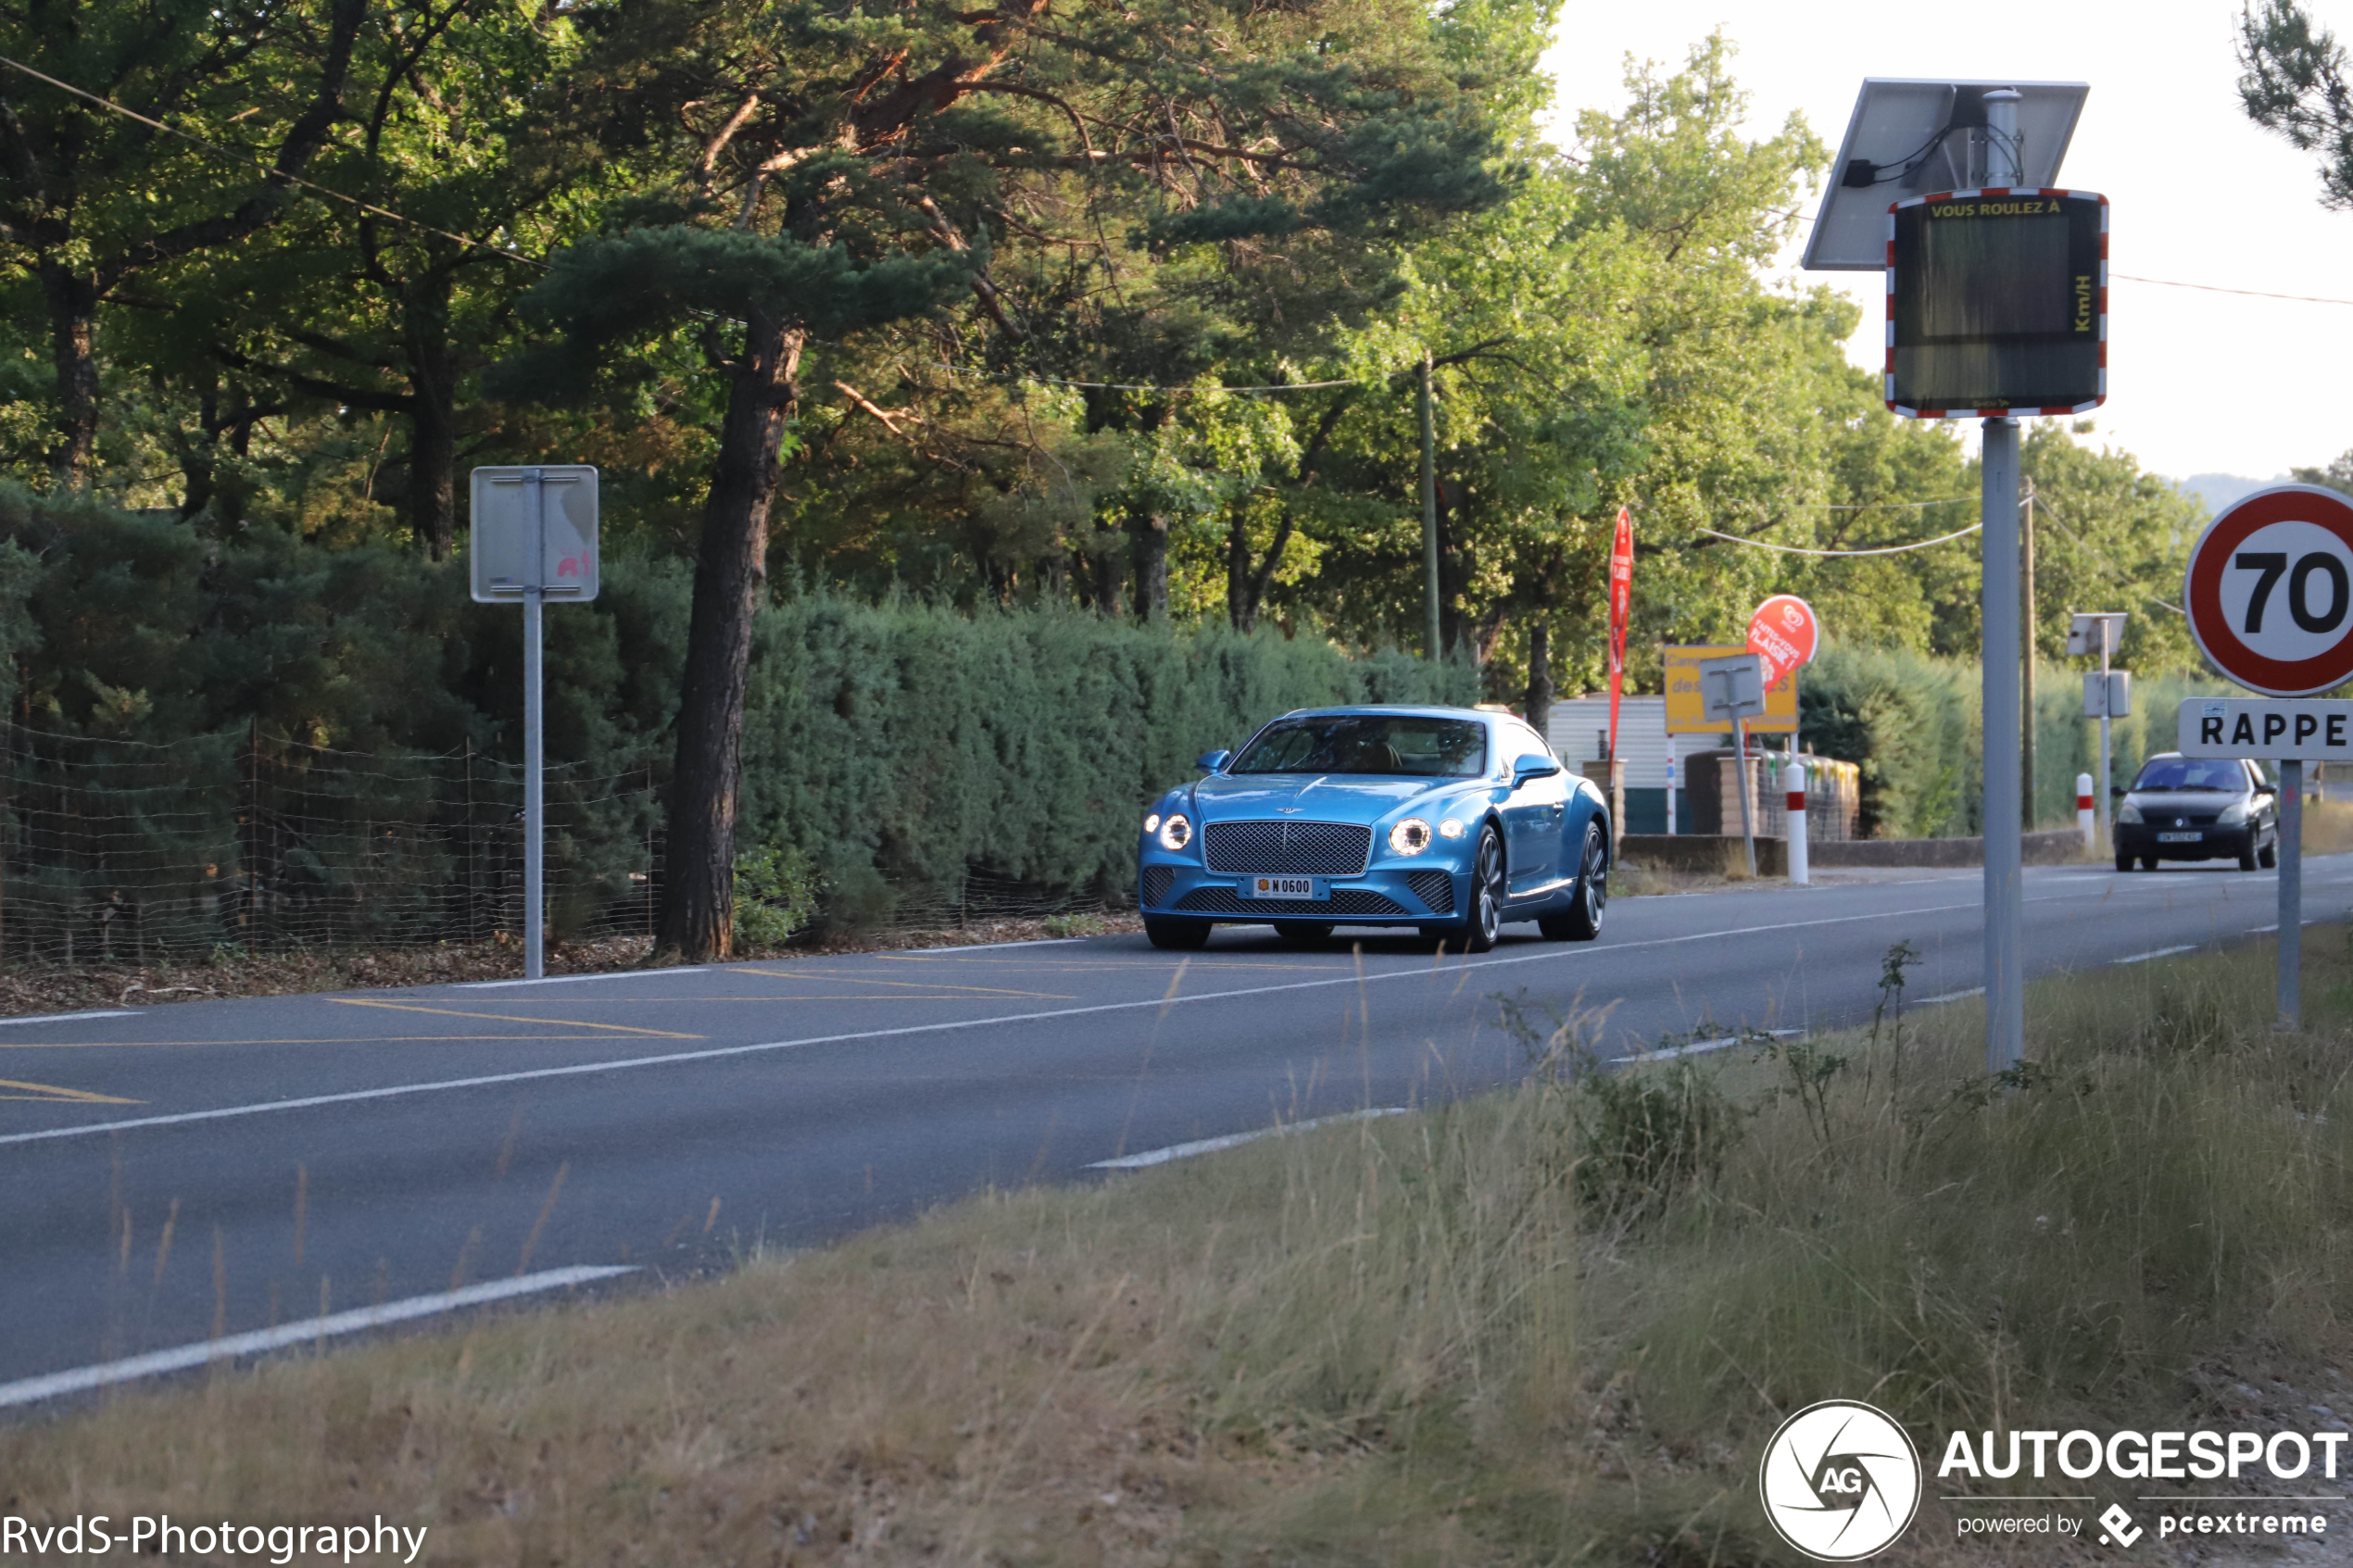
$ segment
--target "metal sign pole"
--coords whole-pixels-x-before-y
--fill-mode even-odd
[[[2300,1027],[2301,834],[2303,763],[2299,759],[2282,759],[2278,765],[2279,797],[2277,858],[2278,865],[2278,1022],[2284,1029]]]
[[[2111,621],[2104,617],[2099,622],[2101,669],[2100,771],[2099,789],[2096,797],[2100,838],[2112,847],[2114,841],[2110,823],[2111,805],[2111,711],[2109,671]]]
[[[1742,822],[1747,874],[1753,879],[1758,875],[1750,800],[1750,777],[1744,717],[1735,715],[1733,721],[1738,739],[1737,762],[1737,792],[1740,797]]]
[[[526,978],[536,979],[544,976],[544,784],[543,628],[546,526],[543,477],[540,470],[532,468],[524,477],[532,544],[524,585],[524,953]]]
[[[2023,1058],[2022,917],[2021,716],[2020,595],[2020,429],[2014,419],[1988,417],[1982,421],[1982,602],[1984,986],[1986,997],[1986,1057],[1989,1073],[1999,1073],[2014,1068]]]

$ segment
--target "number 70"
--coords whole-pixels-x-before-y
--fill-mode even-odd
[[[2325,633],[2342,625],[2353,605],[2353,588],[2343,562],[2334,554],[2320,550],[2301,556],[2290,571],[2285,552],[2243,550],[2233,557],[2233,569],[2259,572],[2247,607],[2245,632],[2251,635],[2262,633],[2265,611],[2271,593],[2283,575],[2288,576],[2287,608],[2296,626],[2308,633]],[[2309,601],[2309,583],[2315,572],[2326,576],[2331,583],[2331,596],[2324,614],[2314,614]]]

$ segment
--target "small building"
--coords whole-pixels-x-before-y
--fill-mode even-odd
[[[1625,768],[1625,832],[1631,834],[1740,834],[1739,805],[1731,791],[1737,762],[1723,734],[1667,734],[1664,696],[1628,696],[1621,697],[1618,743]],[[1609,704],[1605,695],[1557,700],[1549,712],[1547,739],[1564,762],[1607,786]],[[1812,772],[1807,815],[1810,833],[1823,841],[1855,837],[1859,809],[1859,772],[1854,764],[1797,754]],[[1787,747],[1794,736],[1751,734],[1751,788],[1757,791],[1755,833],[1777,837],[1786,830],[1780,779],[1793,754]],[[1674,790],[1672,824],[1668,814],[1670,761]]]

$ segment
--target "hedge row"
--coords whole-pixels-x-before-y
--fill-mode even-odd
[[[520,614],[469,601],[462,561],[433,565],[383,546],[333,548],[266,528],[213,539],[171,518],[0,488],[0,689],[17,737],[0,760],[44,761],[44,796],[13,780],[4,841],[11,884],[53,884],[69,948],[78,909],[214,907],[214,887],[301,885],[339,905],[342,926],[364,927],[386,877],[308,819],[262,866],[247,818],[286,816],[270,804],[271,769],[302,780],[334,771],[340,822],[399,824],[436,848],[404,873],[422,909],[471,908],[479,876],[438,894],[498,813],[475,785],[520,755]],[[909,600],[864,605],[818,591],[773,606],[758,626],[745,747],[744,847],[803,851],[825,877],[830,916],[858,925],[957,903],[974,881],[1038,904],[1124,895],[1143,804],[1191,772],[1191,759],[1290,707],[1356,700],[1473,701],[1476,677],[1466,665],[1432,668],[1393,652],[1354,659],[1321,640],[1108,621],[1071,609],[971,612]],[[689,568],[675,560],[609,558],[599,601],[547,615],[547,708],[554,863],[564,923],[578,925],[645,868],[672,758],[671,725],[687,623]],[[434,939],[439,929],[420,915],[400,939]],[[441,786],[415,799],[414,780],[447,773]],[[141,758],[138,788],[115,780]]]
[[[1978,665],[1910,653],[1830,647],[1800,677],[1801,728],[1805,745],[1823,755],[1856,762],[1862,770],[1862,831],[1870,837],[1967,836],[1982,832],[1982,676]],[[2078,773],[2098,774],[2098,723],[2082,717],[2083,661],[2042,665],[2035,702],[2036,787],[2028,815],[2030,826],[2072,826]],[[2133,714],[2110,724],[2114,781],[2128,784],[2147,754],[2173,748],[2176,709],[2188,696],[2233,695],[2235,690],[2210,674],[2168,673],[2135,681]]]
[[[903,902],[950,903],[973,872],[1052,894],[1121,897],[1131,877],[1139,815],[1161,791],[1189,777],[1201,751],[1233,746],[1268,717],[1296,707],[1365,701],[1470,703],[1477,677],[1466,665],[1432,666],[1394,652],[1352,659],[1321,640],[1117,623],[1063,609],[965,612],[911,603],[873,606],[817,596],[781,604],[763,618],[755,649],[742,815],[749,839],[804,850],[825,874],[829,919],[878,923]]]

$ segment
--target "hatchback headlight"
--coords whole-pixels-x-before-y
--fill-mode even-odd
[[[2218,825],[2230,826],[2245,825],[2250,816],[2250,803],[2246,801],[2237,801],[2226,807],[2219,815]]]
[[[1188,818],[1180,813],[1171,813],[1160,824],[1158,831],[1159,840],[1164,848],[1171,851],[1180,851],[1189,845],[1193,835],[1192,827]]]
[[[2116,820],[2120,823],[2138,824],[2143,821],[2140,809],[2133,804],[2127,800],[2118,810]]]
[[[1388,841],[1392,851],[1401,856],[1419,855],[1429,847],[1433,836],[1431,825],[1420,818],[1407,818],[1395,824],[1390,832]]]

